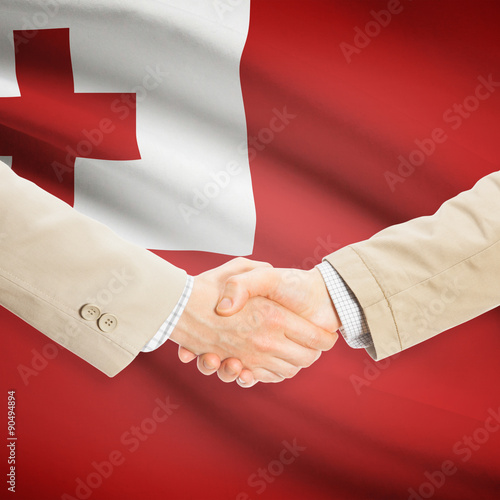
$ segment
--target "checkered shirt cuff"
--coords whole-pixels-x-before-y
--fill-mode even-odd
[[[187,304],[193,288],[194,278],[188,275],[185,287],[181,296],[174,309],[155,335],[145,346],[142,350],[142,352],[150,352],[158,348],[168,340],[183,312]]]
[[[331,264],[327,261],[323,261],[322,263],[316,266],[321,273],[341,321],[342,325],[339,329],[348,345],[353,348],[365,348],[373,346],[373,342],[364,313],[357,299],[349,287]]]

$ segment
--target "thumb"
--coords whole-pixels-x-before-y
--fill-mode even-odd
[[[272,268],[258,268],[251,271],[230,277],[226,282],[217,307],[217,313],[222,316],[230,316],[242,310],[251,297],[261,296],[271,298],[272,290],[277,286],[277,279],[276,270]]]

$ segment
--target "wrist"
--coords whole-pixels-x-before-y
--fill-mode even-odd
[[[214,326],[209,323],[210,314],[214,314],[215,304],[210,304],[210,297],[218,297],[214,293],[213,287],[199,276],[195,276],[193,282],[193,286],[191,294],[183,312],[170,336],[170,340],[194,353],[198,355],[207,352],[214,352],[215,344]]]
[[[306,272],[310,273],[310,277],[312,284],[312,288],[314,291],[315,301],[317,305],[317,310],[324,324],[330,325],[330,331],[337,331],[342,325],[341,321],[334,303],[329,292],[324,279],[319,269],[316,267]]]

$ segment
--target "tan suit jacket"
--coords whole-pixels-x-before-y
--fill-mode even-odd
[[[446,202],[433,216],[419,218],[385,229],[368,240],[343,248],[327,257],[355,294],[365,313],[374,342],[374,348],[368,350],[374,358],[379,360],[410,347],[496,307],[500,304],[500,171],[482,179],[471,189]]]
[[[8,166],[0,162],[0,304],[52,339],[84,359],[108,375],[113,376],[130,363],[143,347],[155,334],[174,308],[184,288],[186,277],[185,273],[152,253],[123,240],[105,226],[81,214],[65,203],[12,172]],[[89,303],[96,308],[83,308]]]

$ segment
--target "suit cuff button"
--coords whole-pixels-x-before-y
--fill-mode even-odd
[[[118,323],[117,319],[114,315],[110,314],[104,314],[98,319],[97,324],[100,330],[106,333],[110,333],[116,329]]]
[[[89,321],[95,320],[95,321],[100,317],[101,313],[100,309],[96,306],[91,304],[85,304],[80,310],[80,315],[84,320]]]

